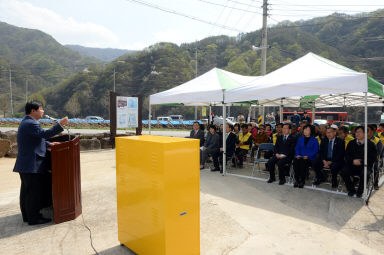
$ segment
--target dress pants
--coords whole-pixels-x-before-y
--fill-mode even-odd
[[[248,150],[239,148],[236,148],[235,154],[238,159],[240,167],[241,166],[243,165],[243,158],[248,154]],[[235,160],[234,158],[233,163],[235,163],[234,160]]]
[[[315,167],[316,179],[321,181],[325,181],[326,178],[325,177],[323,171],[324,165],[322,161],[323,160],[318,159],[315,164]],[[337,175],[341,170],[343,166],[343,164],[341,163],[337,163],[333,162],[330,167],[330,169],[332,176],[332,181],[337,181]]]
[[[346,165],[342,171],[341,174],[347,188],[348,192],[352,192],[355,191],[356,193],[356,190],[352,182],[351,177],[355,176],[359,176],[360,180],[359,181],[359,185],[358,187],[357,194],[361,194],[363,193],[364,185],[364,166]],[[372,170],[373,169],[368,167],[367,172],[367,178],[368,180]]]
[[[271,180],[275,180],[275,164],[277,164],[278,168],[279,176],[279,180],[281,181],[285,181],[286,172],[290,165],[292,160],[289,158],[285,157],[281,159],[277,159],[276,156],[273,156],[273,157],[269,159],[267,164],[267,168],[270,174],[270,178]]]
[[[313,162],[309,159],[305,159],[301,158],[299,159],[295,158],[293,163],[295,175],[295,178],[296,182],[300,184],[300,183],[304,184],[307,174],[309,171],[309,167],[313,165]]]
[[[219,149],[207,149],[203,151],[201,149],[200,152],[200,158],[201,160],[200,164],[203,165],[205,164],[206,160],[207,160],[209,155],[213,156]]]
[[[42,194],[44,187],[44,174],[36,173],[19,173],[21,178],[20,201],[20,208],[22,213],[23,221],[25,222],[34,223],[38,220],[40,216],[39,212],[42,207]]]

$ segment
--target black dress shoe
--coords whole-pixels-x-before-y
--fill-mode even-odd
[[[215,168],[210,170],[213,172],[216,171],[220,171],[220,168]]]
[[[312,184],[316,186],[320,185],[322,182],[321,180],[315,180]]]
[[[362,197],[362,193],[358,192],[357,191],[356,196],[357,198],[361,198]]]
[[[267,183],[271,183],[275,182],[275,179],[270,179],[272,178],[268,179]]]
[[[304,183],[299,183],[298,187],[300,188],[304,188]]]
[[[285,180],[280,180],[279,183],[279,185],[284,185],[285,184]]]
[[[299,187],[299,183],[297,182],[295,182],[293,187],[295,188]]]
[[[348,196],[353,197],[356,193],[356,191],[349,191],[348,194]]]
[[[30,222],[27,224],[32,225],[36,225],[45,224],[52,221],[51,220],[50,218],[44,218],[42,217],[40,218],[36,221]]]

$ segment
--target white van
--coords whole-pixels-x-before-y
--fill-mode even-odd
[[[166,122],[171,121],[172,121],[171,117],[157,117],[157,120],[160,121],[168,121]]]
[[[181,115],[170,115],[169,117],[174,121],[183,121],[183,116]]]

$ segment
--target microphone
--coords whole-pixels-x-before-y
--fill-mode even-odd
[[[54,121],[58,122],[58,119],[56,119],[52,117],[48,116],[50,115],[45,115],[46,118],[51,120]]]

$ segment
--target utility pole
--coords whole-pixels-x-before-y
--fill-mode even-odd
[[[263,17],[262,36],[261,47],[260,47],[262,52],[261,53],[261,75],[265,75],[266,74],[266,70],[267,50],[267,28],[268,4],[268,0],[263,0]],[[262,113],[262,122],[264,125],[264,108],[261,106],[259,106],[259,113]]]
[[[197,77],[197,70],[198,66],[197,59],[197,41],[196,43],[195,58],[195,77]],[[194,113],[194,119],[197,120],[197,106],[195,106]]]
[[[25,95],[25,100],[27,103],[28,95],[28,78],[26,78],[26,82]]]
[[[11,66],[9,66],[9,74],[10,90],[10,102],[11,110],[11,114],[12,118],[14,115],[13,104],[12,85],[11,70]]]
[[[267,28],[268,4],[268,0],[263,0],[263,21],[262,34],[261,51],[262,49],[261,56],[261,75],[265,75],[266,73],[266,69],[267,51]]]
[[[115,93],[115,75],[116,77],[115,73],[116,74],[115,70],[115,66],[114,68],[113,77],[113,90]]]

